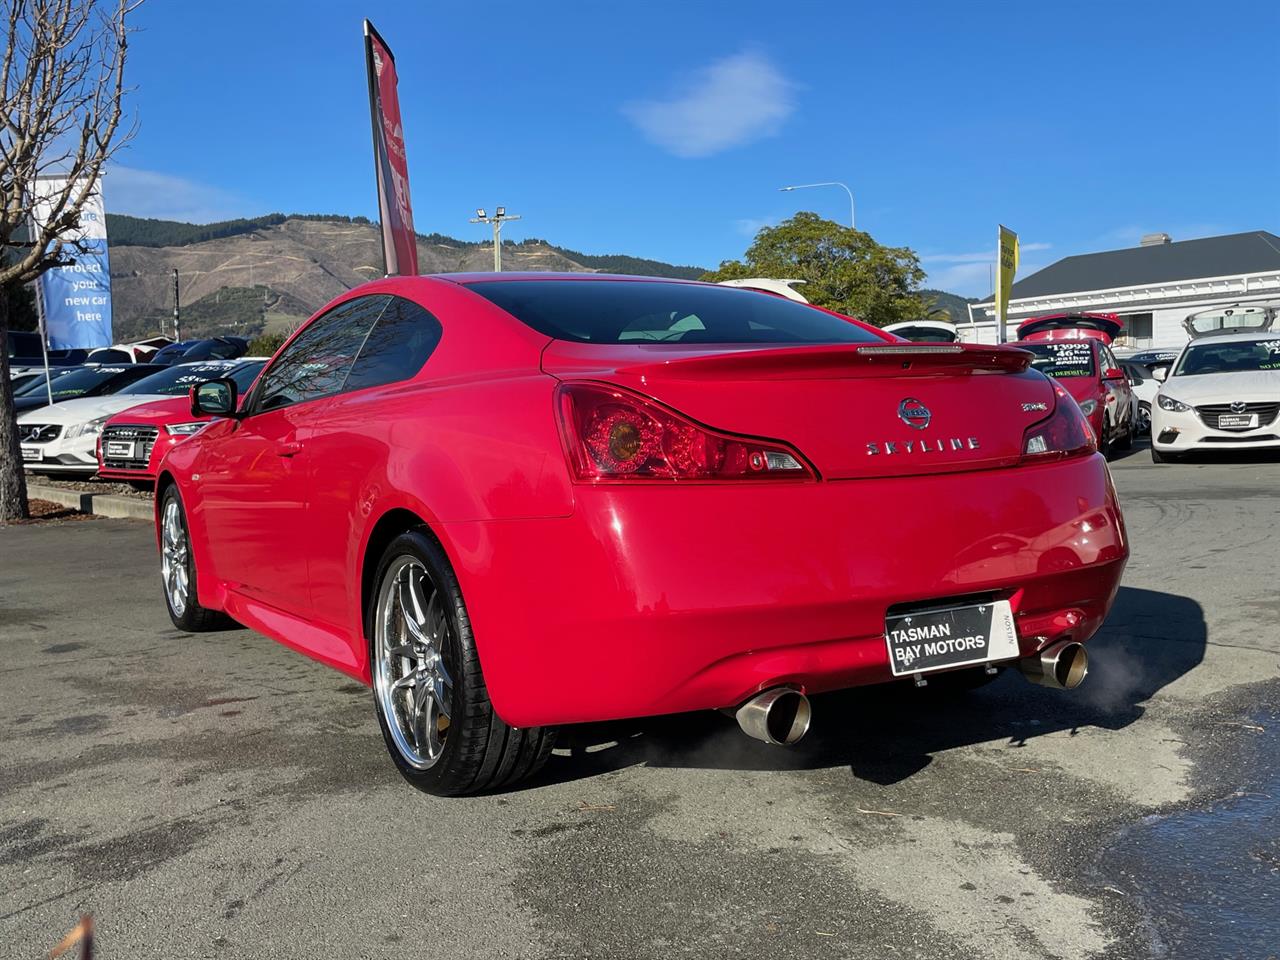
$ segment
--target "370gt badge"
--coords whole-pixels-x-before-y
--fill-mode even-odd
[[[917,429],[925,429],[931,421],[931,411],[921,402],[914,398],[906,398],[901,401],[898,411],[899,418],[910,427]]]

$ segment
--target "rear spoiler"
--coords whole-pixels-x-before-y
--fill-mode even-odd
[[[801,379],[808,375],[815,379],[900,375],[907,371],[921,376],[933,372],[1016,373],[1027,369],[1033,358],[1033,353],[1015,347],[968,344],[922,344],[897,342],[877,344],[848,344],[739,350],[671,359],[663,362],[646,361],[624,367],[628,374],[676,379]]]

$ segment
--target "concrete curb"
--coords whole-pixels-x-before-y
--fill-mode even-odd
[[[155,515],[152,501],[109,494],[96,494],[27,483],[28,498],[42,499],[84,512],[105,517],[135,519],[151,521]]]

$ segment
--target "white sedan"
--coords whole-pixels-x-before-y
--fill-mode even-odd
[[[180,365],[162,369],[110,395],[73,399],[27,411],[17,418],[18,432],[24,466],[33,473],[91,476],[98,468],[96,445],[106,420],[114,414],[140,404],[185,395],[194,384],[221,377],[233,377],[242,370],[250,383],[264,362],[261,358],[242,358],[235,360],[212,360]]]
[[[1280,336],[1265,329],[1255,332],[1202,335],[1188,344],[1163,378],[1158,370],[1156,377],[1163,380],[1152,410],[1152,458],[1157,463],[1173,461],[1190,452],[1280,448]]]

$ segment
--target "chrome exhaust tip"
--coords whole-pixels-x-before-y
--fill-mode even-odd
[[[811,708],[809,699],[801,691],[785,687],[775,687],[757,694],[735,710],[733,714],[742,730],[751,737],[773,745],[793,745],[803,738],[808,731],[811,719]]]
[[[1054,688],[1071,690],[1077,688],[1085,679],[1088,673],[1088,656],[1083,645],[1074,641],[1066,640],[1051,645],[1035,655],[1021,659],[1018,663],[1019,669],[1027,679],[1035,683]]]

